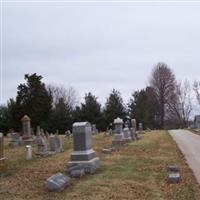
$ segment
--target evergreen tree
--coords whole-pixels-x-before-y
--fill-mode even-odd
[[[81,104],[81,114],[80,118],[84,121],[88,121],[92,124],[96,124],[97,129],[104,129],[103,118],[103,116],[101,110],[101,104],[97,101],[97,97],[96,97],[90,92],[85,95],[85,102]]]
[[[67,104],[63,98],[60,98],[57,103],[56,102],[54,109],[53,107],[50,117],[49,131],[50,129],[53,133],[54,132],[57,130],[58,130],[63,133],[65,131],[69,129],[71,129],[72,119],[72,111],[70,107]]]
[[[143,123],[144,127],[153,128],[157,127],[156,120],[156,115],[158,107],[158,103],[156,101],[153,89],[150,87],[145,88],[147,89],[143,89],[139,91],[134,92],[131,99],[130,100],[128,105],[129,109],[129,113],[131,118],[135,118],[137,122],[139,122]]]
[[[25,77],[26,83],[24,84],[20,84],[17,89],[18,89],[17,93],[15,109],[14,110],[14,115],[15,119],[18,124],[19,127],[21,123],[20,121],[23,116],[23,115],[27,114],[31,119],[32,126],[35,127],[38,125],[42,126],[43,128],[47,128],[48,126],[48,121],[52,103],[52,98],[48,93],[48,92],[45,87],[45,84],[41,81],[43,77],[35,73],[31,75],[26,74]]]
[[[123,100],[121,96],[120,92],[114,89],[113,89],[106,102],[104,110],[104,114],[106,122],[106,126],[107,126],[111,123],[113,123],[114,119],[118,117],[125,119],[126,117],[126,109],[124,105]]]

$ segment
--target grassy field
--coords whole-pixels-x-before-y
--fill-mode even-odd
[[[110,155],[106,155],[101,153],[102,148],[111,144],[112,138],[101,135],[93,137],[94,148],[101,160],[101,168],[95,175],[88,175],[78,180],[73,178],[71,186],[61,193],[56,193],[48,192],[45,188],[45,180],[54,173],[61,172],[65,173],[65,166],[69,158],[72,146],[72,141],[65,138],[65,152],[44,158],[38,158],[34,157],[31,161],[24,161],[24,151],[23,147],[11,149],[6,146],[5,153],[7,160],[8,167],[7,176],[0,178],[0,199],[19,200],[31,199],[38,200],[54,200],[58,199],[63,200],[98,200],[102,199],[131,200],[159,200],[163,199],[174,200],[200,200],[200,192],[199,187],[192,173],[186,164],[184,159],[171,138],[167,132],[163,131],[153,131],[143,135],[141,140],[130,144],[122,148],[121,150]],[[167,173],[166,169],[169,164],[178,164],[181,168],[182,180],[179,184],[171,185],[166,182]]]

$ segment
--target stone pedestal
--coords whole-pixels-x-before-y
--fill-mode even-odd
[[[98,157],[96,157],[95,152],[92,148],[92,139],[91,141],[92,132],[90,123],[86,122],[79,122],[73,124],[73,135],[74,147],[74,151],[71,153],[70,160],[68,163],[68,168],[70,172],[70,174],[72,170],[76,168],[77,164],[80,168],[84,169],[85,173],[94,173],[100,166],[100,161]]]
[[[113,137],[112,145],[115,146],[120,146],[124,144],[125,143],[123,131],[123,120],[119,118],[118,118],[114,120],[115,129],[114,133],[115,132],[114,136]]]
[[[33,139],[32,140],[31,129],[30,123],[31,119],[26,115],[21,119],[22,125],[22,130],[23,136],[22,134],[23,143],[26,145],[28,145],[32,143]]]
[[[25,148],[25,159],[27,160],[31,160],[32,158],[32,149],[30,145],[26,145]]]

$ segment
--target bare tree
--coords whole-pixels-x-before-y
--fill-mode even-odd
[[[78,103],[78,99],[76,90],[72,87],[71,86],[67,88],[63,87],[65,86],[59,85],[61,86],[50,84],[46,86],[48,87],[47,88],[53,99],[53,106],[54,106],[61,100],[59,99],[63,99],[65,104],[69,106],[70,108],[74,108],[77,104]]]
[[[151,75],[150,84],[151,86],[154,90],[157,100],[159,104],[158,107],[159,105],[160,124],[161,128],[164,128],[164,121],[166,116],[166,112],[167,106],[169,103],[174,97],[175,96],[176,82],[175,76],[171,69],[168,66],[168,65],[162,62],[159,62],[154,68]]]
[[[196,99],[197,99],[199,106],[200,104],[200,82],[198,81],[194,81],[193,88],[196,95]]]
[[[190,84],[186,79],[184,82],[180,81],[176,86],[176,92],[174,96],[170,102],[169,101],[168,107],[170,112],[169,113],[170,116],[174,121],[177,120],[179,121],[179,126],[183,127],[187,127],[189,124],[189,120],[192,109],[191,96],[191,89]]]

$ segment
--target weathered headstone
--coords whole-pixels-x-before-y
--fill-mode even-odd
[[[70,160],[68,163],[68,167],[70,174],[73,170],[74,165],[75,166],[79,166],[82,169],[84,169],[85,173],[94,173],[100,166],[100,160],[97,156],[96,158],[95,152],[92,148],[92,135],[91,126],[89,122],[78,122],[73,124],[73,131],[74,151],[71,153]]]
[[[48,140],[50,135],[49,134],[47,130],[45,133],[46,140],[47,139]]]
[[[37,151],[37,153],[36,154],[41,156],[45,156],[48,155],[48,148],[47,143],[45,138],[40,135],[36,137]]]
[[[59,192],[63,190],[70,185],[70,178],[61,173],[58,173],[54,175],[47,179],[46,186],[49,191],[52,191]]]
[[[36,154],[41,156],[45,156],[48,155],[48,149],[47,142],[45,136],[42,136],[40,127],[38,125],[37,130],[37,135],[35,141],[35,142],[37,146],[37,152]]]
[[[9,146],[14,147],[16,147],[20,145],[21,143],[21,141],[20,134],[16,132],[12,132],[11,134],[10,132],[10,137],[11,139],[9,145]]]
[[[32,147],[30,145],[26,145],[25,148],[25,159],[27,160],[31,160],[32,158]]]
[[[41,128],[40,131],[40,133],[42,137],[46,137],[44,131],[45,130]]]
[[[58,135],[53,135],[52,133],[49,137],[49,147],[51,152],[57,153],[62,151],[63,150],[62,143]]]
[[[25,116],[21,119],[22,125],[22,134],[23,132],[22,138],[25,144],[31,144],[32,140],[33,142],[31,132],[31,127],[30,123],[31,119],[26,115],[23,115]]]
[[[123,130],[124,135],[124,139],[127,143],[128,142],[132,141],[131,133],[129,128],[127,123],[126,125],[125,123],[125,128]]]
[[[117,118],[114,120],[115,130],[114,137],[112,143],[114,146],[120,146],[124,144],[125,140],[124,141],[123,126],[123,120],[119,118]]]
[[[4,174],[6,172],[7,168],[7,166],[5,161],[4,152],[4,142],[3,133],[0,133],[0,175]]]
[[[141,123],[139,123],[139,131],[142,132],[143,130],[143,124]]]
[[[92,124],[92,134],[98,134],[98,130],[96,128],[96,124]]]
[[[169,171],[168,177],[167,179],[168,183],[179,183],[181,180],[180,168],[176,165],[171,165],[169,166],[168,167],[168,173]]]
[[[52,152],[56,152],[56,148],[58,148],[56,146],[55,135],[54,135],[51,133],[49,137],[49,150]]]
[[[62,152],[63,150],[63,146],[62,141],[59,135],[57,133],[55,136],[56,148],[56,152]]]
[[[3,133],[0,133],[0,162],[5,159],[4,156],[4,142],[3,139],[4,141],[3,134]]]
[[[136,131],[137,131],[136,119],[131,119],[131,126],[132,126],[131,130],[131,134],[132,140],[136,140],[137,139],[137,135]]]
[[[66,137],[70,137],[71,133],[71,132],[72,131],[69,130],[65,131],[65,135]]]

